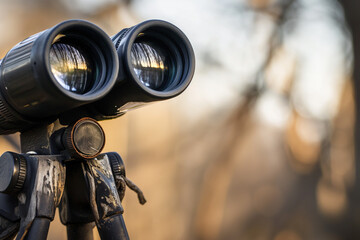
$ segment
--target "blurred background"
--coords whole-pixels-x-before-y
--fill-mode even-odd
[[[165,19],[183,30],[193,44],[197,62],[195,75],[189,88],[176,99],[154,104],[128,113],[119,119],[101,122],[107,135],[106,151],[118,151],[124,159],[128,176],[143,190],[148,201],[144,206],[139,205],[135,194],[128,190],[123,203],[125,210],[124,216],[131,239],[187,239],[312,240],[360,239],[360,153],[356,147],[359,143],[360,129],[356,116],[359,100],[356,90],[360,88],[360,13],[360,2],[351,0],[150,0],[0,0],[0,53],[2,58],[10,48],[28,36],[50,27],[63,20],[77,18],[89,20],[101,27],[110,35],[147,19]],[[0,151],[19,151],[19,134],[0,137]],[[57,216],[50,229],[49,239],[66,239],[66,231]]]

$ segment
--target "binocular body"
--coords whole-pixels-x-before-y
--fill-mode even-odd
[[[58,118],[62,124],[67,125],[83,117],[89,117],[99,120],[112,119],[120,116],[130,110],[150,102],[172,98],[183,92],[190,83],[194,73],[195,61],[193,49],[189,41],[183,32],[175,26],[162,20],[150,20],[121,31],[111,38],[98,27],[91,23],[81,20],[69,20],[29,37],[12,48],[0,62],[0,134],[7,134],[26,130],[36,125],[53,122]]]

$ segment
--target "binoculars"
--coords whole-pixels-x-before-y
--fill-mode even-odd
[[[69,20],[34,35],[22,41],[12,48],[0,62],[0,134],[8,134],[29,129],[37,125],[49,123],[59,119],[61,124],[67,125],[83,117],[89,117],[98,121],[108,119],[117,118],[130,110],[150,102],[168,99],[176,96],[184,91],[191,81],[194,73],[195,61],[193,49],[189,41],[183,32],[175,26],[162,20],[149,20],[122,31],[110,38],[97,26],[89,22],[81,20]]]
[[[54,217],[56,208],[59,208],[61,222],[66,225],[68,239],[93,239],[92,230],[95,224],[102,239],[130,239],[122,216],[123,210],[121,203],[127,186],[137,192],[141,205],[146,201],[140,189],[125,176],[125,164],[118,153],[112,152],[101,154],[105,143],[105,133],[97,121],[116,118],[131,110],[150,102],[168,99],[176,96],[183,92],[190,83],[194,73],[195,60],[193,50],[189,41],[182,31],[170,23],[159,20],[149,20],[122,31],[110,38],[99,28],[93,24],[82,20],[69,20],[29,37],[12,48],[0,62],[0,134],[8,134],[20,131],[21,153],[6,152],[0,156],[0,239],[46,239],[50,223]]]

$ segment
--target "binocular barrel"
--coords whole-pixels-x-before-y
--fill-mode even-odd
[[[13,47],[0,62],[0,134],[7,134],[25,130],[35,125],[43,123],[49,123],[63,116],[70,115],[76,120],[85,117],[90,117],[99,120],[115,118],[120,116],[129,110],[150,102],[172,98],[184,91],[191,81],[194,73],[195,63],[194,53],[190,43],[184,33],[175,26],[167,22],[159,20],[149,20],[128,29],[124,29],[110,39],[100,28],[93,24],[83,20],[69,20],[30,37]]]
[[[182,31],[175,26],[167,22],[159,20],[148,20],[128,29],[124,29],[112,37],[119,59],[119,73],[116,85],[105,98],[95,103],[98,111],[106,118],[119,116],[131,109],[136,108],[150,102],[168,99],[177,96],[185,90],[191,81],[194,73],[195,65],[195,59],[192,47],[188,39]]]
[[[103,97],[111,90],[115,83],[118,71],[118,60],[113,44],[105,33],[95,25],[85,21],[77,20],[69,20],[61,23],[51,28],[30,37],[21,42],[11,49],[1,61],[0,70],[0,133],[4,134],[19,131],[40,122],[53,118],[57,115],[68,110],[97,100]]]

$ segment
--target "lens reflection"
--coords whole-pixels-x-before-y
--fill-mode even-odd
[[[60,85],[65,89],[75,93],[82,94],[87,92],[91,88],[92,76],[92,67],[89,60],[77,48],[68,44],[59,42],[55,42],[51,47],[50,52],[50,62],[51,70],[55,78]]]
[[[135,73],[141,82],[146,86],[150,88],[155,90],[161,87],[167,77],[168,71],[168,67],[166,63],[169,59],[159,50],[147,43],[141,42],[132,44],[131,54],[131,58]]]

